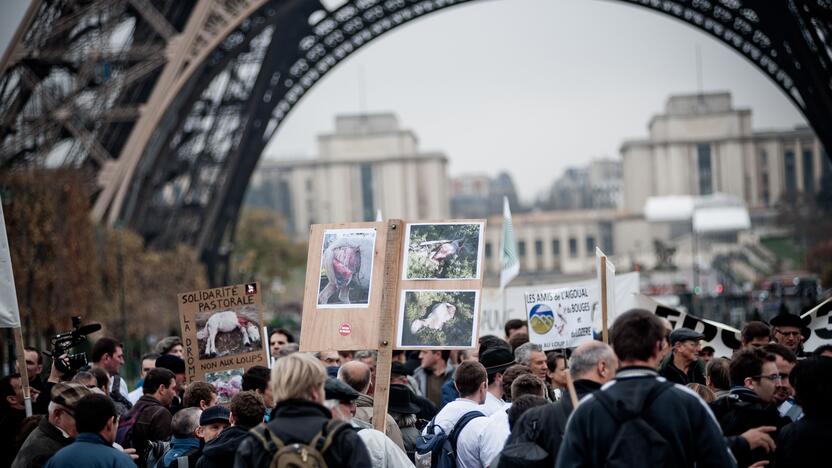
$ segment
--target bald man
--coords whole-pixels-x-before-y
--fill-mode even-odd
[[[571,398],[566,397],[553,404],[533,408],[524,413],[516,423],[506,444],[506,449],[511,444],[534,442],[548,452],[552,461],[556,460],[566,422],[573,409]],[[618,367],[618,359],[610,346],[598,341],[590,341],[576,348],[569,360],[569,371],[573,379],[578,399],[599,389],[607,382],[613,379]],[[509,453],[504,451],[502,457],[509,457]],[[548,429],[540,432],[541,426]]]
[[[356,401],[356,411],[354,415],[354,421],[368,428],[372,428],[373,405],[374,401],[372,397],[366,394],[370,386],[371,376],[371,370],[369,366],[363,362],[359,361],[349,361],[340,367],[338,373],[338,379],[348,385],[361,394]],[[401,431],[393,418],[388,414],[386,414],[387,421],[385,433],[392,441],[404,451],[404,446]]]

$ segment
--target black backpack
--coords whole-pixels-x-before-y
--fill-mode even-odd
[[[640,406],[636,411],[628,411],[621,408],[602,390],[592,394],[612,417],[617,425],[618,429],[610,447],[604,466],[608,468],[620,468],[638,466],[642,466],[654,468],[669,466],[669,462],[672,458],[672,449],[668,441],[649,424],[644,418],[645,413],[660,394],[675,385],[666,381],[660,381],[650,390]]]
[[[420,435],[416,443],[416,457],[420,465],[422,460],[429,456],[431,461],[430,465],[435,468],[455,468],[457,465],[457,440],[462,431],[470,421],[476,418],[485,416],[482,412],[474,410],[466,413],[456,422],[451,432],[447,434],[442,431],[441,427],[435,425],[435,418],[431,422],[428,428],[426,435]]]
[[[115,405],[118,416],[121,417],[129,412],[133,405],[120,391],[121,385],[121,379],[119,375],[115,374],[111,377],[113,378],[111,390],[109,396]]]

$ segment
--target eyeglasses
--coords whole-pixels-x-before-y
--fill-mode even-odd
[[[781,374],[777,373],[769,375],[760,375],[752,377],[752,379],[758,380],[762,379],[766,379],[771,381],[773,382],[777,382],[781,381]]]
[[[798,331],[785,331],[785,332],[778,329],[775,329],[776,332],[783,335],[787,337],[798,337],[802,334]]]

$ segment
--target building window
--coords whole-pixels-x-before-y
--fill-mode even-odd
[[[577,257],[578,255],[578,243],[576,238],[570,238],[569,241],[569,249],[570,257]]]
[[[375,208],[373,198],[373,177],[372,166],[369,164],[363,164],[360,166],[361,180],[362,206],[363,217],[365,221],[371,221],[375,219]]]
[[[759,156],[759,163],[761,170],[767,170],[768,160],[767,154],[765,150],[761,150]]]
[[[536,240],[535,243],[535,255],[539,257],[543,255],[543,241],[541,240]]]
[[[794,194],[796,191],[796,174],[795,155],[793,151],[789,150],[784,152],[784,166],[785,172],[784,176],[785,180],[785,192],[788,194]]]
[[[524,257],[526,254],[526,245],[525,241],[520,240],[522,241],[518,241],[518,253],[520,257]]]
[[[555,257],[559,257],[560,255],[560,243],[559,239],[556,239],[552,241],[552,248],[553,256]]]
[[[699,195],[707,195],[713,193],[713,181],[711,157],[711,149],[710,144],[697,144],[697,163],[699,179]]]
[[[586,239],[586,256],[590,256],[594,255],[595,249],[596,244],[595,237],[589,235]]]
[[[814,193],[814,175],[813,154],[812,150],[808,149],[803,151],[802,163],[803,181],[804,192],[808,194]]]
[[[492,244],[489,242],[488,241],[485,245],[485,254],[486,258],[491,258],[492,256]]]

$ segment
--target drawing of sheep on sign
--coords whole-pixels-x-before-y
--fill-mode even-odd
[[[408,224],[407,228],[405,256],[404,260],[406,267],[403,273],[403,280],[421,279],[478,279],[480,275],[480,247],[482,243],[483,223],[438,223],[436,224]]]
[[[402,308],[399,315],[398,333],[400,346],[419,348],[433,347],[442,348],[470,348],[475,346],[476,340],[478,300],[478,292],[473,290],[457,291],[407,290],[402,293]]]
[[[369,303],[373,264],[376,231],[372,229],[335,229],[325,231],[322,244],[321,267],[317,302],[318,308],[355,307],[367,307]]]
[[[259,314],[257,308],[252,306],[247,306],[236,310],[216,311],[197,313],[195,317],[197,325],[197,337],[200,359],[208,359],[262,350],[262,340],[260,334]]]

